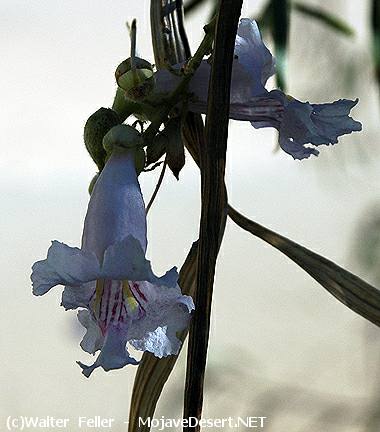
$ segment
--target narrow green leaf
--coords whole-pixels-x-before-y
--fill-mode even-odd
[[[318,7],[309,5],[304,3],[294,2],[293,1],[292,5],[295,10],[299,12],[308,17],[318,20],[322,23],[330,27],[330,28],[347,36],[352,36],[355,34],[354,29],[340,18],[334,15],[329,12]],[[374,4],[378,1],[374,0]]]
[[[276,68],[276,78],[278,87],[282,89],[285,93],[286,89],[286,79],[287,57],[290,21],[289,19],[290,11],[290,4],[289,0],[271,0],[271,4],[269,10],[272,14],[271,27],[271,31],[275,46]]]
[[[273,17],[273,5],[271,0],[266,3],[266,4],[262,11],[258,17],[254,18],[256,21],[261,32],[264,32],[268,30],[272,27]]]
[[[380,327],[380,291],[358,277],[325,258],[245,217],[229,206],[228,214],[233,221],[243,229],[260,238],[283,253],[287,256],[302,268],[343,304],[366,319]]]

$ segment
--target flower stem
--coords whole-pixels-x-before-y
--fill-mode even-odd
[[[155,199],[162,184],[162,183],[165,173],[167,165],[166,157],[157,183],[157,184],[150,200],[146,208],[146,213],[147,215]]]
[[[136,19],[133,19],[131,26],[130,36],[131,38],[131,52],[130,56],[131,62],[131,70],[134,71],[136,70],[136,40],[137,36]]]

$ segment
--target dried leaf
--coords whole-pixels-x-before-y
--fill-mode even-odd
[[[202,200],[201,211],[198,261],[197,286],[194,300],[196,305],[192,321],[190,325],[187,364],[184,407],[184,417],[201,419],[202,413],[204,380],[208,347],[212,298],[216,263],[226,218],[227,195],[224,181],[228,133],[231,78],[235,41],[243,0],[221,0],[217,18],[215,34],[213,56],[208,93],[208,105],[206,121],[206,135],[205,146],[200,147],[201,195]],[[196,432],[201,429],[199,425],[184,427],[184,431]]]
[[[341,302],[352,310],[376,325],[380,327],[380,291],[358,277],[325,258],[245,217],[229,206],[228,214],[233,221],[245,230],[260,238],[286,255],[308,273],[312,277]]]
[[[176,178],[179,179],[179,174],[185,164],[185,154],[181,131],[181,122],[180,118],[176,117],[169,120],[163,132],[167,138],[166,145],[167,162],[168,166]]]

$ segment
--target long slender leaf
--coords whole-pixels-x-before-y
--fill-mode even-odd
[[[269,31],[273,24],[273,5],[271,0],[269,0],[265,5],[259,16],[258,15],[255,19],[261,32],[267,31],[268,29]]]
[[[228,214],[232,220],[245,230],[260,238],[283,253],[287,256],[302,268],[343,304],[376,325],[380,327],[380,291],[346,270],[325,258],[245,217],[229,206]]]
[[[271,0],[270,9],[272,13],[272,22],[271,31],[275,46],[276,66],[276,78],[278,87],[285,91],[286,91],[286,79],[287,57],[289,35],[290,19],[289,20],[290,12],[290,0]]]
[[[294,2],[293,1],[292,6],[296,11],[301,13],[306,16],[317,20],[331,28],[331,29],[341,33],[347,36],[353,36],[355,33],[352,27],[350,26],[340,18],[333,14],[329,12],[318,7],[309,5],[304,3]],[[373,2],[376,3],[376,0]]]
[[[227,196],[224,181],[228,133],[230,88],[235,40],[242,4],[242,0],[221,0],[218,14],[208,96],[208,107],[206,121],[206,145],[200,148],[200,162],[202,199],[201,212],[197,280],[197,287],[195,295],[195,312],[190,327],[185,391],[184,418],[194,418],[201,419],[202,413],[204,377],[206,365],[209,335],[212,298],[216,263],[219,250],[220,240],[226,215]],[[184,427],[184,431],[191,432],[201,430],[199,424]]]
[[[265,4],[264,8],[259,16],[256,20],[258,24],[260,31],[264,32],[266,31],[271,34],[275,46],[276,68],[276,82],[278,87],[285,91],[286,91],[286,78],[287,56],[289,36],[290,26],[290,11],[291,5],[290,0],[270,0]]]

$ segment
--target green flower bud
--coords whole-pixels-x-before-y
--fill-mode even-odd
[[[143,143],[143,139],[140,133],[133,127],[125,124],[115,126],[107,132],[103,139],[103,146],[107,154],[111,154],[115,147],[119,147],[127,149],[129,148],[142,147]]]
[[[133,127],[128,125],[122,124],[114,127],[104,136],[103,141],[103,146],[107,154],[110,155],[115,148],[124,149],[129,151],[133,151],[135,155],[135,165],[137,174],[140,174],[143,169],[145,165],[145,153],[143,149],[143,139],[141,134]]]
[[[101,108],[90,116],[87,121],[84,128],[84,140],[86,148],[92,158],[98,167],[100,172],[103,169],[106,157],[106,152],[103,146],[103,138],[110,129],[121,123],[119,116],[116,112],[111,109],[105,108]]]
[[[153,67],[149,62],[141,58],[135,57],[133,66],[132,64],[131,57],[121,63],[116,70],[115,75],[118,86],[125,91],[127,97],[135,101],[144,100],[154,89]]]

